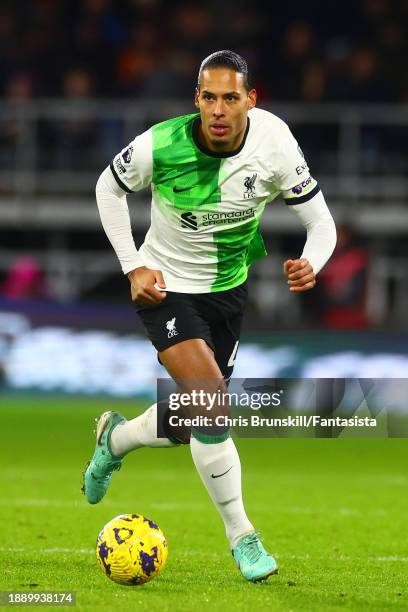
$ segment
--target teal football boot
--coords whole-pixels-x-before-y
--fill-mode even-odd
[[[278,574],[278,568],[276,560],[265,550],[257,534],[251,533],[240,540],[237,545],[232,551],[233,556],[239,569],[246,580],[256,582],[266,580],[271,574]]]
[[[88,464],[84,473],[82,490],[90,504],[96,504],[103,498],[107,490],[111,480],[113,472],[121,468],[123,456],[114,457],[112,453],[109,444],[112,431],[118,424],[126,419],[117,412],[107,411],[102,414],[97,421],[96,438],[96,447],[92,459]]]

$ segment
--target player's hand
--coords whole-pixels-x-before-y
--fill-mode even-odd
[[[166,296],[164,279],[161,270],[153,270],[143,266],[135,269],[127,274],[131,284],[131,293],[132,301],[135,302],[150,305],[158,305]]]
[[[289,290],[295,292],[303,292],[312,289],[316,284],[316,276],[311,265],[307,259],[301,258],[303,259],[285,260],[283,268],[284,274],[288,280]]]

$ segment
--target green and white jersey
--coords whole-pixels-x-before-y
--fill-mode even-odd
[[[286,202],[290,204],[299,204],[312,198],[319,190],[315,180],[310,176],[308,166],[296,141],[285,122],[269,112],[255,108],[249,111],[247,129],[241,146],[234,152],[217,154],[207,150],[199,143],[198,134],[200,119],[198,114],[185,115],[159,123],[137,137],[113,159],[110,167],[119,187],[130,193],[151,185],[152,199],[151,226],[139,251],[145,266],[163,271],[167,291],[205,293],[230,289],[245,281],[250,264],[266,254],[258,223],[266,205],[282,192]]]

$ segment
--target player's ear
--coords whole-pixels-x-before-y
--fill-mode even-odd
[[[195,91],[195,97],[194,102],[196,107],[199,108],[199,93],[200,93],[198,88],[196,88]]]
[[[251,89],[248,94],[248,101],[247,106],[248,110],[252,109],[253,108],[256,106],[257,98],[257,93],[255,89]]]

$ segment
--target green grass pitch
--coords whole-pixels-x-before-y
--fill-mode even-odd
[[[130,418],[145,406],[129,401],[0,394],[1,448],[1,493],[0,590],[73,590],[77,594],[76,610],[223,610],[277,610],[307,611],[408,609],[407,483],[407,439],[238,439],[243,471],[244,492],[248,514],[261,533],[266,546],[279,560],[280,574],[257,586],[245,582],[235,567],[225,539],[222,524],[193,467],[188,447],[173,449],[141,449],[129,456],[120,472],[116,474],[106,498],[98,506],[89,506],[80,492],[82,468],[94,449],[93,418],[112,405]],[[118,513],[142,513],[158,522],[167,536],[170,556],[162,574],[142,587],[122,587],[109,581],[97,567],[93,549],[99,529]]]

